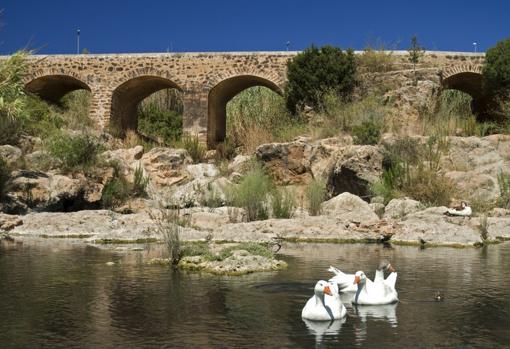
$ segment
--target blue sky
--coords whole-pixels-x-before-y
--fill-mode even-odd
[[[367,43],[384,42],[389,48],[406,49],[413,34],[417,35],[420,42],[428,49],[460,51],[473,51],[473,42],[478,42],[478,50],[485,50],[500,40],[510,36],[510,0],[465,1],[431,0],[415,2],[400,0],[336,0],[295,1],[272,0],[235,1],[231,0],[186,0],[176,1],[148,0],[142,1],[126,0],[3,0],[0,4],[4,11],[1,19],[0,40],[0,54],[7,54],[26,46],[37,49],[41,53],[76,53],[76,28],[81,29],[80,46],[94,53],[140,52],[191,51],[262,51],[285,50],[286,42],[290,41],[290,50],[300,50],[314,43],[318,45],[331,44],[346,48],[362,49]]]

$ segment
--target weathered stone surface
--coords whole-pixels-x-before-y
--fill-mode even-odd
[[[238,155],[229,163],[228,168],[228,170],[233,173],[237,172],[238,173],[244,173],[252,157],[247,155]]]
[[[15,215],[4,214],[0,213],[0,231],[7,231],[11,230],[15,227],[20,225],[23,224],[22,220],[19,216]]]
[[[489,234],[489,238],[494,239],[502,238],[506,240],[510,239],[510,217],[489,217],[487,220],[487,230]]]
[[[162,148],[154,148],[142,156],[141,162],[150,178],[152,184],[160,186],[169,186],[185,180],[188,176],[185,172],[184,166],[192,163],[192,160],[189,156],[186,150],[182,149]]]
[[[130,241],[142,239],[157,239],[162,240],[163,238],[155,229],[155,223],[147,212],[143,212],[132,214],[120,214],[105,210],[85,210],[83,211],[64,213],[31,213],[21,217],[24,225],[18,226],[11,231],[12,234],[32,236],[63,237],[85,237],[88,241],[109,240]],[[190,228],[181,228],[181,237],[186,240],[204,239],[207,235],[207,232],[200,232]]]
[[[12,164],[16,162],[22,157],[22,153],[21,149],[18,148],[11,145],[0,145],[0,158],[4,160],[7,164]]]
[[[335,153],[332,169],[328,177],[328,187],[333,196],[345,192],[349,192],[367,199],[371,196],[370,185],[379,179],[382,172],[382,164],[383,156],[379,146],[361,145],[354,145],[343,148],[340,152]]]
[[[370,207],[369,204],[357,196],[350,193],[345,192],[327,201],[322,204],[322,212],[326,215],[332,216],[344,222],[356,222],[366,224],[372,224],[377,222],[379,218]]]
[[[421,241],[428,243],[473,245],[481,242],[480,232],[476,221],[465,217],[448,217],[443,214],[448,209],[445,207],[433,207],[407,215],[406,219],[400,222],[399,227],[393,236],[393,240],[418,243]]]
[[[256,151],[256,157],[263,162],[274,178],[281,184],[287,185],[292,184],[305,183],[311,178],[311,174],[310,170],[311,164],[312,145],[304,141],[300,140],[299,141],[284,143],[272,143],[259,146]]]
[[[370,203],[369,205],[372,210],[376,213],[378,217],[382,218],[385,212],[385,205],[381,203]]]
[[[80,175],[76,178],[73,178],[56,174],[22,170],[13,172],[9,187],[10,187],[9,196],[12,200],[22,202],[28,207],[37,211],[73,211],[78,209],[89,208],[93,207],[100,200],[102,187],[99,183],[89,183],[87,179]]]
[[[425,207],[418,201],[407,198],[401,199],[392,199],[385,208],[383,219],[402,219],[409,214],[422,210]]]
[[[466,200],[493,200],[499,196],[499,186],[497,177],[501,173],[510,174],[510,159],[508,156],[510,149],[510,136],[506,135],[493,135],[482,138],[476,137],[449,137],[449,146],[448,153],[441,160],[441,164],[446,172],[446,176],[452,179],[460,189],[462,198]]]

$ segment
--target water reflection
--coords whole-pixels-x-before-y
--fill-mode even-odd
[[[120,250],[111,251],[54,241],[46,247],[40,244],[0,244],[0,348],[41,347],[89,347],[93,348],[138,347],[150,348],[173,347],[240,347],[244,348],[277,347],[334,347],[351,348],[361,344],[372,347],[416,347],[416,343],[424,343],[428,347],[503,347],[510,342],[510,278],[505,277],[510,260],[510,243],[484,249],[420,249],[409,247],[396,247],[390,250],[374,245],[291,244],[283,247],[284,256],[290,267],[282,272],[253,274],[241,277],[223,277],[197,273],[186,273],[159,266],[148,266],[142,262],[150,253]],[[398,289],[401,303],[385,306],[352,306],[348,294],[342,294],[342,300],[348,309],[347,319],[332,323],[310,323],[301,319],[301,310],[309,297],[317,280],[328,278],[327,267],[332,264],[346,270],[373,269],[381,259],[388,259],[399,267]],[[446,295],[445,302],[433,302],[433,296],[438,289]],[[106,266],[107,261],[116,261],[115,266]]]
[[[313,321],[302,319],[306,326],[310,334],[315,336],[316,345],[322,344],[324,336],[336,336],[339,334],[343,324],[346,322],[347,318],[336,320],[328,322],[329,321]]]

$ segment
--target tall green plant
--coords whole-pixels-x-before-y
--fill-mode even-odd
[[[97,155],[100,149],[98,144],[92,136],[85,134],[72,135],[65,132],[58,132],[47,141],[45,145],[46,148],[51,155],[60,161],[63,169],[68,171],[80,168],[82,169],[89,167],[95,163],[97,159]]]
[[[348,98],[354,89],[356,82],[356,61],[352,50],[343,51],[339,48],[331,46],[325,46],[318,48],[313,45],[289,61],[287,65],[287,71],[288,81],[286,87],[287,108],[293,113],[298,109],[306,105],[313,107],[318,106],[323,95],[327,92],[332,90],[343,97]]]
[[[327,192],[326,186],[326,182],[322,180],[318,179],[313,179],[307,186],[305,192],[308,204],[308,210],[310,215],[313,216],[319,215],[321,212],[321,204],[325,201]]]
[[[296,202],[293,195],[289,190],[284,189],[280,190],[276,189],[271,193],[271,201],[272,213],[275,218],[290,218],[293,216],[296,205]]]
[[[26,63],[25,59],[28,52],[21,51],[12,55],[7,59],[0,61],[0,117],[11,119],[11,120],[19,118],[24,107],[25,101],[24,85],[22,80],[26,67]]]
[[[231,205],[245,209],[248,221],[268,219],[269,215],[268,198],[273,188],[273,184],[271,179],[259,166],[255,166],[254,168],[247,172],[239,184],[233,187],[227,192]]]
[[[413,64],[413,69],[415,77],[415,82],[417,77],[416,74],[416,66],[421,60],[424,54],[425,50],[419,43],[416,35],[413,35],[411,39],[411,44],[408,50],[408,54],[409,54],[408,58],[409,62]]]

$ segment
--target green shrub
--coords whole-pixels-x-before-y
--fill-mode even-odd
[[[483,70],[484,83],[488,94],[493,95],[510,92],[510,38],[508,38],[499,42],[493,47],[486,51]]]
[[[307,199],[308,205],[308,210],[310,215],[313,216],[319,215],[321,212],[321,204],[325,201],[327,192],[326,186],[326,182],[322,180],[318,179],[314,179],[307,185],[305,194]]]
[[[94,138],[89,135],[83,134],[71,135],[64,132],[59,132],[51,137],[45,145],[50,154],[61,162],[62,168],[67,171],[71,170],[88,168],[96,162],[97,155],[100,149]]]
[[[102,207],[105,208],[110,209],[121,206],[128,198],[130,194],[130,186],[128,182],[122,177],[113,177],[105,184],[102,192],[101,201]]]
[[[144,197],[147,195],[146,191],[149,181],[149,177],[144,175],[144,171],[142,166],[140,165],[135,169],[134,174],[134,178],[131,192],[133,196],[140,197]]]
[[[75,130],[85,130],[94,126],[93,122],[89,115],[90,109],[91,93],[86,90],[76,90],[64,96],[61,101],[63,107],[60,113],[65,124],[69,128]]]
[[[496,202],[499,207],[506,208],[510,208],[510,174],[500,172],[497,177],[499,189],[500,189],[500,194]]]
[[[448,205],[451,199],[456,194],[457,189],[453,182],[442,173],[440,166],[440,160],[443,153],[447,148],[444,140],[431,136],[425,144],[421,144],[415,139],[407,137],[395,141],[394,143],[385,145],[385,152],[383,162],[383,173],[380,180],[372,186],[372,190],[375,195],[384,197],[386,203],[395,197],[408,196],[425,204],[435,206]]]
[[[342,132],[349,133],[353,133],[355,128],[358,135],[362,135],[366,126],[372,130],[377,129],[382,133],[388,110],[383,104],[381,100],[375,96],[371,95],[359,100],[352,101],[347,103],[338,96],[334,92],[330,91],[323,96],[320,107],[322,120],[315,120],[314,131],[318,133],[319,138],[335,136]]]
[[[268,201],[268,196],[274,187],[271,179],[259,166],[255,166],[254,168],[247,172],[239,184],[234,186],[227,192],[228,196],[228,200],[232,206],[244,208],[246,212],[248,221],[261,220],[269,218]]]
[[[5,118],[13,120],[19,118],[25,107],[25,98],[23,78],[26,68],[26,59],[27,52],[21,51],[12,55],[7,59],[0,61],[0,118]]]
[[[220,207],[224,205],[224,201],[221,196],[217,189],[209,182],[207,185],[205,192],[203,193],[202,194],[200,202],[202,206],[213,208]]]
[[[183,123],[182,114],[172,110],[163,110],[159,108],[157,104],[151,103],[153,104],[144,104],[138,108],[138,131],[145,136],[158,141],[158,143],[169,145],[173,142],[181,138],[183,129]]]
[[[1,158],[0,159],[0,199],[4,194],[6,190],[7,183],[10,177],[10,169],[6,162]]]
[[[179,223],[180,219],[180,212],[177,210],[160,209],[158,213],[149,213],[150,216],[154,224],[154,229],[156,233],[162,236],[172,265],[177,265],[180,260],[183,256],[182,245],[180,234],[182,229]]]
[[[202,142],[201,143],[198,136],[185,135],[182,139],[182,144],[183,148],[187,150],[188,153],[192,159],[194,163],[198,163],[202,162],[205,157],[206,153],[206,148]]]
[[[276,141],[286,141],[292,139],[295,135],[296,129],[303,125],[300,119],[291,115],[286,108],[284,99],[274,91],[268,88],[259,86],[255,86],[247,89],[241,92],[229,101],[227,105],[227,115],[226,128],[228,145],[232,147],[241,147],[244,153],[251,153],[261,144]]]
[[[12,145],[17,145],[21,135],[22,131],[22,127],[21,122],[17,119],[13,119],[5,117],[0,116],[0,144],[3,145],[7,144]]]
[[[358,125],[354,126],[352,132],[356,144],[374,145],[378,143],[380,138],[381,134],[382,125],[378,123],[371,121],[365,121]]]
[[[319,106],[322,97],[326,92],[333,91],[342,97],[347,98],[351,95],[356,83],[356,61],[352,50],[343,51],[339,48],[329,46],[325,46],[318,48],[313,45],[289,61],[287,65],[287,72],[288,80],[285,91],[287,104],[288,109],[293,113],[298,109],[306,105],[313,107]]]
[[[280,190],[276,189],[271,193],[271,203],[272,213],[273,217],[278,218],[292,218],[296,206],[296,202],[293,195],[289,190],[284,189]]]
[[[419,111],[420,117],[422,124],[422,131],[424,135],[439,136],[478,136],[482,137],[486,135],[501,132],[504,125],[493,122],[479,122],[471,109],[472,97],[466,93],[455,90],[444,90],[437,98],[433,98],[429,103],[422,106]]]

